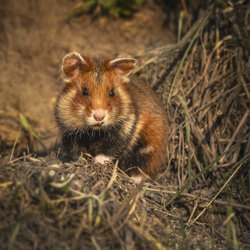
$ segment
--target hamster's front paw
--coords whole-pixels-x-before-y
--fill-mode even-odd
[[[103,164],[111,162],[113,159],[113,157],[102,154],[100,154],[94,157],[94,163],[98,163]]]
[[[140,184],[145,178],[146,177],[141,174],[134,174],[129,178],[137,184]]]

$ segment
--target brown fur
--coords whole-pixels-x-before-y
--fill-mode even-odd
[[[63,138],[63,147],[68,156],[77,158],[81,152],[91,154],[94,156],[101,154],[107,155],[119,160],[119,166],[125,170],[132,167],[139,167],[147,174],[152,177],[159,171],[166,161],[167,135],[167,124],[164,111],[152,90],[133,76],[130,81],[126,78],[135,65],[135,59],[98,60],[83,56],[77,53],[71,53],[64,58],[62,68],[69,81],[64,89],[58,97],[56,108],[56,120],[62,132]],[[107,117],[100,126],[95,127],[93,116],[93,112],[98,109],[107,111]],[[88,96],[83,95],[84,87],[88,92]],[[115,93],[114,96],[109,95],[111,90]]]

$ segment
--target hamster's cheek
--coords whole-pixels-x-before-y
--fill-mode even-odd
[[[133,175],[129,178],[133,181],[135,182],[133,183],[139,184],[143,181],[146,180],[146,177],[140,173],[138,174],[131,174]]]
[[[107,116],[106,125],[110,125],[115,123],[118,119],[119,118],[118,109],[116,107],[112,107],[108,112]]]
[[[69,110],[70,114],[71,113],[70,117],[72,118],[68,119],[68,122],[71,123],[71,126],[77,128],[77,129],[81,129],[84,125],[85,127],[85,107],[82,105],[77,105],[77,106],[73,108],[71,107]]]

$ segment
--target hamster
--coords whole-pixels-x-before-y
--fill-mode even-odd
[[[66,85],[62,91],[58,96],[55,111],[56,122],[61,132],[62,138],[62,151],[71,159],[77,159],[81,153],[87,153],[93,156],[95,162],[104,163],[107,161],[119,160],[119,167],[126,172],[137,182],[141,182],[143,178],[142,171],[152,178],[159,172],[166,162],[168,129],[165,112],[153,91],[145,84],[134,77],[128,77],[136,65],[136,59],[130,58],[100,59],[88,57],[77,52],[68,53],[63,59],[62,64],[62,70],[66,77]],[[138,167],[142,170],[138,172]]]

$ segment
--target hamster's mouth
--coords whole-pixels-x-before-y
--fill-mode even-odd
[[[100,122],[102,123],[99,123],[92,125],[93,128],[98,129],[102,127],[103,127],[104,122]]]

